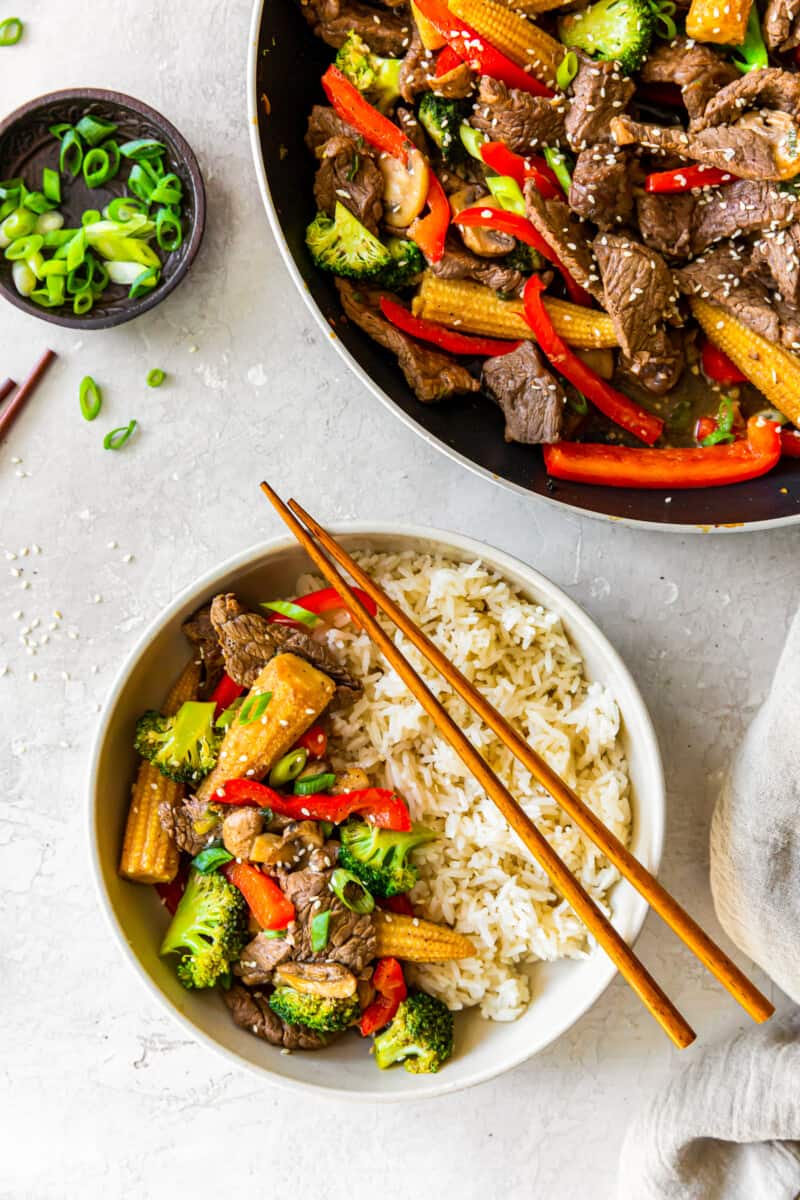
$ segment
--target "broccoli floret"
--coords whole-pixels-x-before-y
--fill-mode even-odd
[[[161,945],[160,955],[181,954],[177,969],[178,980],[188,989],[212,987],[227,976],[232,962],[238,958],[246,938],[247,906],[241,892],[218,872],[203,874],[192,868],[187,881],[186,888]]]
[[[376,284],[390,290],[394,290],[411,285],[425,269],[426,263],[421,251],[414,242],[397,237],[388,237],[385,244],[391,256],[391,262],[376,278]]]
[[[340,834],[341,840],[338,864],[355,874],[373,895],[387,897],[409,891],[417,883],[418,869],[406,860],[416,846],[435,840],[437,835],[419,826],[408,832],[399,832],[381,829],[362,822],[350,822],[341,827]]]
[[[223,736],[222,732],[213,727],[215,703],[190,701],[184,703],[174,716],[166,717],[153,710],[144,713],[137,723],[134,745],[139,754],[159,768],[162,774],[177,782],[195,783],[209,773],[215,765]]]
[[[414,992],[403,1001],[390,1025],[375,1038],[373,1047],[377,1064],[382,1070],[402,1061],[406,1070],[412,1073],[436,1073],[453,1054],[453,1017],[443,1002],[423,992]]]
[[[517,241],[513,250],[503,257],[502,264],[512,269],[517,270],[526,275],[530,275],[535,271],[543,269],[544,265],[544,260],[538,251],[532,247],[521,242]]]
[[[403,60],[399,58],[385,58],[373,53],[368,46],[358,34],[351,32],[339,50],[335,61],[336,65],[356,88],[367,96],[382,111],[387,111],[400,96],[400,72]]]
[[[461,161],[464,157],[464,148],[460,134],[460,129],[464,115],[463,107],[455,101],[438,96],[431,92],[426,92],[419,103],[418,112],[418,119],[438,148],[446,161],[453,163]]]
[[[333,219],[320,212],[306,230],[306,243],[316,266],[343,277],[362,280],[372,278],[391,263],[390,251],[341,203],[337,201]]]
[[[639,68],[648,52],[653,35],[655,18],[649,0],[598,0],[598,2],[579,12],[568,14],[559,21],[559,38],[566,46],[579,48],[597,59],[619,61],[623,72],[630,75]]]
[[[299,1024],[321,1033],[340,1031],[355,1023],[358,1019],[361,1011],[357,995],[346,998],[330,998],[300,992],[288,985],[281,985],[275,989],[269,999],[269,1004],[275,1013],[289,1024]]]

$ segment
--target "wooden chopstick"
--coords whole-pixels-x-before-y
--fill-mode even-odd
[[[6,398],[17,386],[16,382],[10,378],[6,378],[0,385],[0,403],[2,403]]]
[[[444,677],[451,686],[486,723],[604,854],[756,1022],[764,1022],[774,1013],[774,1006],[646,868],[631,853],[578,796],[409,618],[358,565],[344,549],[296,501],[290,500],[289,506],[315,536],[325,549],[378,605],[386,615]]]
[[[610,922],[565,865],[518,803],[485,762],[380,625],[361,604],[337,569],[292,512],[265,481],[260,486],[284,521],[329,582],[338,592],[351,615],[366,631],[433,720],[442,735],[461,758],[557,888],[606,952],[625,979],[678,1047],[683,1049],[695,1039],[695,1033]]]
[[[49,348],[42,356],[28,377],[24,380],[16,394],[0,414],[0,439],[3,438],[26,402],[33,393],[45,372],[57,355]]]

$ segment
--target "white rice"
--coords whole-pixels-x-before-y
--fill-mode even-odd
[[[395,787],[408,801],[413,819],[441,833],[440,840],[414,853],[421,877],[411,897],[421,915],[450,924],[473,940],[477,954],[469,960],[414,968],[414,979],[454,1009],[479,1005],[484,1016],[499,1021],[514,1020],[531,999],[525,963],[584,956],[590,951],[582,924],[563,901],[401,681],[366,636],[348,624],[327,634],[330,645],[364,684],[364,697],[332,719],[331,753],[336,766],[361,764],[376,783]],[[619,735],[620,719],[616,703],[602,684],[585,680],[583,660],[567,638],[557,615],[526,599],[520,591],[478,562],[467,564],[407,552],[399,555],[360,554],[357,560],[624,842],[630,837],[629,778]],[[455,720],[524,807],[572,871],[604,909],[618,873],[573,825],[519,763],[392,626],[394,639]],[[323,584],[307,575],[299,581],[297,595]]]

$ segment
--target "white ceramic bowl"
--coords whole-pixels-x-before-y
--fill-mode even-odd
[[[297,578],[310,565],[299,545],[283,539],[246,550],[189,587],[154,622],[125,661],[104,710],[91,761],[89,818],[92,860],[102,908],[131,966],[152,994],[190,1034],[224,1055],[232,1063],[255,1071],[264,1081],[295,1088],[311,1088],[344,1097],[377,1100],[413,1100],[460,1089],[489,1079],[524,1061],[557,1038],[586,1012],[612,980],[616,970],[599,949],[584,961],[532,967],[534,999],[524,1016],[510,1024],[489,1023],[472,1011],[456,1017],[456,1054],[439,1075],[412,1076],[401,1068],[377,1071],[365,1044],[354,1036],[343,1037],[325,1052],[285,1054],[234,1025],[220,996],[187,992],[177,981],[172,965],[157,956],[167,917],[153,889],[121,880],[116,870],[135,761],[131,743],[135,718],[146,708],[160,705],[165,687],[185,662],[188,647],[180,629],[183,620],[218,591],[234,590],[250,601],[291,593]],[[347,549],[366,546],[379,551],[439,551],[465,562],[479,558],[539,602],[560,614],[568,633],[585,660],[587,675],[608,685],[622,713],[634,802],[633,852],[652,872],[658,869],[662,848],[665,808],[663,772],[656,737],[642,698],[620,657],[582,610],[546,578],[516,559],[459,535],[416,527],[347,524],[336,530]],[[613,922],[629,943],[635,939],[646,916],[647,904],[623,881],[612,893]]]

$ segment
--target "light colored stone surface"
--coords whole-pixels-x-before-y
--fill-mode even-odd
[[[256,488],[264,473],[325,518],[412,519],[468,532],[533,562],[589,610],[628,661],[652,709],[668,771],[670,808],[663,879],[714,930],[707,880],[707,826],[719,774],[768,683],[800,584],[796,531],[721,538],[661,536],[587,521],[514,497],[470,476],[424,445],[350,380],[290,286],[261,210],[249,157],[243,71],[249,15],[248,0],[100,8],[86,0],[43,0],[18,6],[30,26],[20,47],[0,51],[0,108],[4,112],[40,92],[74,84],[116,86],[165,110],[196,148],[206,174],[210,205],[209,233],[193,279],[159,310],[125,328],[80,338],[1,307],[0,373],[24,374],[47,343],[62,357],[0,451],[0,554],[38,543],[43,553],[0,563],[0,709],[7,738],[0,764],[0,950],[3,966],[0,1197],[209,1197],[257,1186],[257,1194],[317,1196],[312,1177],[331,1177],[320,1193],[335,1200],[456,1194],[472,1198],[609,1196],[625,1119],[680,1062],[657,1028],[618,981],[568,1037],[511,1075],[468,1093],[407,1108],[349,1108],[272,1091],[186,1040],[130,976],[97,911],[86,863],[86,762],[96,718],[122,655],[173,594],[227,555],[280,531]],[[652,918],[638,946],[659,979],[709,1042],[746,1023],[736,1007]],[[104,385],[106,408],[94,427],[79,420],[76,386],[86,372]],[[101,433],[134,417],[142,424],[135,440],[118,456],[102,451]],[[168,370],[170,383],[156,393],[143,385],[149,367]],[[36,617],[35,639],[50,638],[29,656],[18,638]]]

